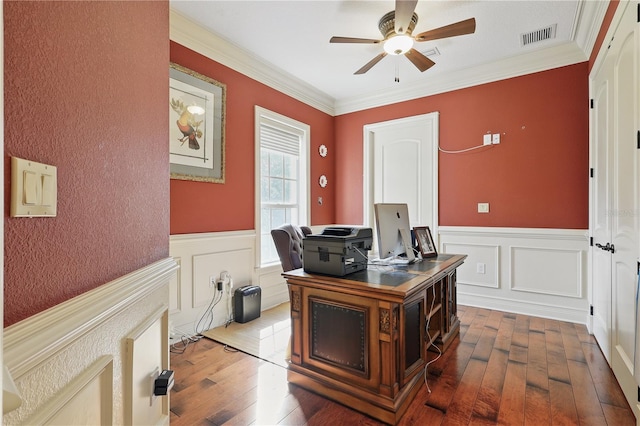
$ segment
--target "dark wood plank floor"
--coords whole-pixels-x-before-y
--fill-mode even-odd
[[[584,326],[558,321],[463,306],[458,307],[462,330],[459,337],[442,357],[429,366],[427,378],[431,393],[424,384],[399,424],[409,425],[636,425],[635,419],[599,348]],[[176,381],[171,393],[171,424],[175,426],[188,425],[380,425],[378,421],[287,382],[284,368],[243,353],[226,351],[223,345],[206,338],[188,346],[183,354],[171,354],[171,366],[175,373]]]

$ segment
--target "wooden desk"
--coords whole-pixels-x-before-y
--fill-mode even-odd
[[[300,269],[284,273],[290,293],[292,328],[291,355],[288,372],[289,381],[389,424],[396,424],[404,413],[423,382],[421,373],[426,363],[426,352],[432,342],[444,352],[459,332],[459,323],[456,313],[456,268],[464,262],[466,255],[445,254],[412,265],[389,267],[374,267],[339,278],[307,273]]]

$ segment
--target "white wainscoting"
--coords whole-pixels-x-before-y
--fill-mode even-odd
[[[228,304],[229,293],[224,288],[221,301],[209,311],[209,306],[214,297],[219,298],[215,287],[210,286],[211,277],[218,279],[223,271],[229,272],[233,280],[232,298],[234,290],[247,284],[261,287],[261,310],[265,310],[290,300],[280,264],[257,269],[255,252],[256,238],[255,230],[173,235],[170,238],[170,254],[181,267],[179,272],[171,283],[170,320],[173,334],[191,335],[223,324],[229,319]],[[311,226],[313,233],[321,232],[327,225]],[[205,320],[206,328],[202,328],[201,318],[206,317],[207,312],[213,312]]]
[[[181,267],[178,274],[171,283],[170,322],[173,333],[192,335],[202,331],[225,323],[233,313],[229,311],[229,303],[235,289],[247,285],[257,285],[255,277],[255,231],[232,231],[227,232],[172,235],[170,239],[170,254]],[[233,281],[233,289],[225,285],[221,294],[217,290],[215,284],[211,286],[211,279],[217,281],[225,270]],[[262,300],[264,305],[267,298],[263,289]],[[218,303],[211,307],[213,301]]]
[[[458,302],[462,304],[582,323],[586,323],[588,318],[588,302],[586,293],[588,240],[586,230],[455,227],[440,226],[438,232],[440,252],[468,254],[468,258],[458,270]],[[210,285],[210,277],[219,278],[221,272],[227,271],[233,279],[234,289],[246,285],[261,286],[262,311],[289,300],[280,265],[264,268],[255,268],[255,231],[232,231],[211,233],[172,235],[170,239],[170,254],[181,267],[179,272],[170,283],[170,322],[174,333],[194,334],[196,325],[205,313],[216,292]],[[212,310],[211,327],[222,325],[228,320],[227,292]],[[312,227],[314,233],[321,232],[326,225]],[[484,273],[479,272],[478,263],[483,265]]]
[[[2,416],[5,425],[22,424],[130,424],[125,415],[125,407],[132,405],[131,392],[123,392],[126,383],[132,383],[134,378],[127,376],[133,371],[153,372],[169,367],[168,321],[162,322],[153,338],[147,342],[163,354],[154,353],[152,357],[138,357],[133,366],[125,351],[127,338],[154,319],[168,316],[169,284],[178,267],[170,257],[140,269],[8,327],[4,329],[4,362],[13,377],[22,400],[22,406]],[[161,397],[152,402],[159,407],[156,418],[148,418],[148,424],[169,424],[167,397]],[[145,390],[151,399],[152,388]]]
[[[586,324],[589,317],[587,290],[587,260],[589,246],[587,230],[455,227],[441,226],[439,230],[439,246],[442,253],[460,253],[469,256],[458,270],[458,304],[468,305]]]

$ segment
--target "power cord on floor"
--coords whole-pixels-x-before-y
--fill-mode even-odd
[[[170,345],[170,352],[177,354],[183,354],[191,343],[195,343],[201,340],[202,336],[192,336],[182,335],[179,342],[173,343],[175,344]]]
[[[216,291],[212,297],[210,303],[200,317],[194,328],[195,335],[189,335],[185,333],[182,334],[179,341],[170,345],[170,353],[183,354],[189,345],[197,342],[203,338],[202,332],[209,329],[213,326],[214,316],[213,310],[218,303],[223,299],[223,291]]]
[[[213,326],[214,320],[214,314],[213,310],[218,303],[222,300],[223,296],[223,291],[216,291],[213,296],[209,304],[206,309],[201,316],[194,329],[196,335],[200,335],[204,331],[209,329]]]

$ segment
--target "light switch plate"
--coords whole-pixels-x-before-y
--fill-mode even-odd
[[[15,157],[11,157],[11,200],[10,213],[12,217],[55,217],[57,213],[57,167]]]

